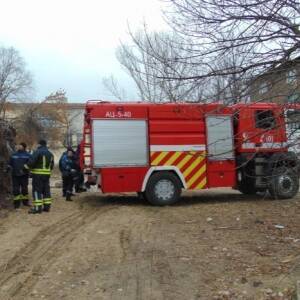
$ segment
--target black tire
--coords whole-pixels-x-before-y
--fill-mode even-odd
[[[145,193],[146,198],[151,204],[159,206],[171,205],[178,201],[181,194],[181,183],[177,177],[177,176],[170,172],[155,172],[150,178],[147,185]]]
[[[287,168],[291,168],[295,170],[297,173],[297,171],[299,168],[299,160],[297,156],[294,152],[292,152],[288,151],[290,152],[280,153],[274,153],[270,159],[269,161],[268,172],[270,174],[272,173],[274,169],[283,167]]]
[[[255,187],[255,179],[253,178],[247,177],[243,179],[242,180],[238,186],[238,190],[242,193],[246,195],[254,195],[258,192],[257,191]]]
[[[137,192],[137,195],[140,200],[145,200],[145,193],[143,192]]]
[[[299,190],[299,177],[296,172],[292,169],[289,169],[284,167],[280,167],[275,169],[274,170],[271,176],[269,186],[269,191],[273,199],[289,199],[295,197]]]

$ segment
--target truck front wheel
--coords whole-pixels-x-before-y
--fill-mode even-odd
[[[270,179],[269,191],[273,199],[286,199],[293,198],[298,193],[299,187],[299,178],[296,172],[293,171],[293,169],[288,169],[284,167],[280,167],[275,169]]]
[[[155,172],[150,178],[147,185],[145,193],[146,198],[151,204],[160,206],[169,205],[173,204],[178,201],[181,193],[181,184],[177,176],[169,172]]]

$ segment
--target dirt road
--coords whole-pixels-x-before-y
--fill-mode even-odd
[[[187,193],[177,205],[170,207],[153,207],[133,195],[118,195],[103,196],[96,194],[82,194],[76,197],[74,202],[68,203],[59,197],[60,191],[54,189],[55,201],[52,212],[39,215],[28,215],[25,209],[11,213],[0,219],[0,299],[115,299],[134,300],[145,299],[149,300],[200,299],[290,299],[296,280],[300,278],[300,197],[287,201],[272,201],[267,199],[251,198],[230,190],[219,190],[199,192],[193,196]]]

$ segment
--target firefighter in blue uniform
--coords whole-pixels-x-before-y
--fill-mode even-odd
[[[21,143],[17,145],[17,150],[10,158],[9,164],[9,169],[11,169],[12,175],[13,194],[14,198],[13,203],[15,209],[19,208],[22,202],[24,206],[29,206],[28,188],[29,176],[29,171],[25,167],[29,160],[30,160],[31,156],[26,150],[27,145],[25,143]]]
[[[51,194],[50,189],[50,177],[54,164],[54,157],[52,153],[48,150],[47,146],[47,142],[44,140],[40,140],[37,150],[33,154],[26,167],[29,168],[32,175],[32,180],[33,204],[33,208],[28,212],[34,214],[38,213],[42,213],[42,211],[49,212],[52,202]]]
[[[76,169],[76,160],[73,149],[72,148],[68,148],[66,152],[63,153],[59,161],[59,168],[62,174],[63,188],[63,196],[66,197],[66,201],[72,201],[71,197],[72,195],[74,183],[76,182],[78,173]]]

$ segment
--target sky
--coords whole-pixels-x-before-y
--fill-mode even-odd
[[[0,0],[1,13],[0,24],[0,46],[8,47],[12,46],[19,50],[34,78],[34,91],[31,97],[35,100],[41,100],[51,93],[59,89],[64,89],[70,102],[83,102],[89,99],[113,100],[113,96],[102,86],[102,77],[113,75],[127,92],[130,99],[138,100],[134,84],[115,58],[115,51],[120,41],[129,42],[128,23],[132,31],[138,30],[145,20],[151,30],[164,30],[166,26],[161,13],[162,3],[158,0],[47,0]]]

